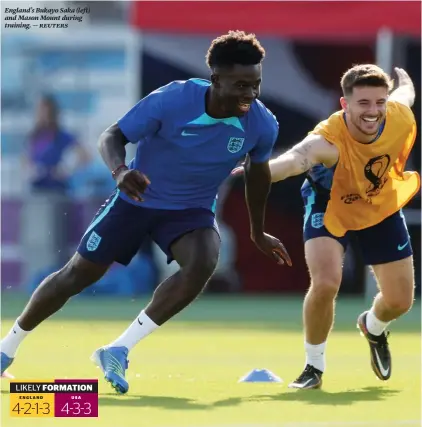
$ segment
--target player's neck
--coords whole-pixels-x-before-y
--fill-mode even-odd
[[[206,93],[205,104],[205,112],[211,117],[217,119],[221,119],[231,117],[221,108],[221,104],[212,86],[210,86]]]

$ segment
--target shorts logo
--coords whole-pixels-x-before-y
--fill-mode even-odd
[[[311,223],[312,227],[318,229],[323,227],[324,225],[324,213],[315,213],[317,214],[313,214],[311,218]]]
[[[401,245],[399,244],[397,248],[400,252],[401,251],[409,244],[409,239],[405,244]]]
[[[228,151],[231,153],[235,153],[239,152],[242,148],[244,143],[245,138],[235,137],[231,137],[229,140],[227,147]]]
[[[102,239],[95,231],[93,231],[88,239],[87,244],[86,243],[87,250],[92,252],[95,251],[98,247]]]

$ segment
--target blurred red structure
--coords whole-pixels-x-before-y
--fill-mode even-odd
[[[266,211],[266,231],[281,240],[289,253],[293,263],[292,267],[278,265],[259,251],[250,239],[249,230],[249,219],[243,192],[232,191],[230,197],[226,198],[222,211],[222,216],[224,220],[232,229],[236,237],[236,248],[237,254],[236,269],[241,278],[243,292],[278,292],[303,293],[309,284],[309,278],[304,256],[304,247],[302,243],[302,215],[286,214],[280,215],[279,211],[273,209],[268,205]]]
[[[416,36],[421,36],[421,3],[408,1],[364,1],[354,2],[342,1],[286,2],[244,1],[240,2],[226,1],[199,1],[194,3],[189,1],[167,1],[164,6],[162,2],[133,2],[130,17],[132,25],[147,31],[158,31],[162,33],[208,33],[225,32],[231,29],[240,29],[262,35],[316,40],[327,39],[337,39],[343,43],[348,39],[373,39],[381,28],[387,27],[395,33]]]

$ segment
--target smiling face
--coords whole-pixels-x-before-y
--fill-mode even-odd
[[[383,86],[355,86],[352,91],[351,94],[341,98],[340,101],[342,107],[346,114],[346,118],[349,129],[352,135],[356,140],[364,140],[361,142],[366,142],[376,137],[381,126],[386,117],[386,113],[388,94],[388,88]]]
[[[240,117],[248,112],[252,103],[260,96],[260,86],[262,78],[262,68],[261,64],[251,65],[241,65],[237,64],[231,67],[215,69],[211,78],[218,100],[219,108],[224,115]]]

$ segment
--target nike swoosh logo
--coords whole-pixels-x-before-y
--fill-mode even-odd
[[[181,135],[184,136],[196,136],[199,134],[189,133],[184,130]]]
[[[139,318],[137,318],[138,322],[142,327],[143,323],[143,322],[140,321]]]
[[[409,241],[408,241],[403,245],[398,245],[397,249],[400,251],[404,249],[409,243]]]
[[[299,385],[295,385],[292,387],[291,385],[288,387],[292,388],[297,388],[303,389],[306,388],[309,383],[314,379],[312,378],[308,379],[304,384]],[[315,379],[316,377],[318,381],[319,379],[319,378],[315,373]]]
[[[314,378],[311,378],[305,382],[301,387],[301,388],[305,388],[313,379]]]
[[[379,356],[375,348],[374,350],[375,356],[377,360],[378,367],[380,371],[381,374],[385,377],[387,376],[389,372],[389,368],[385,369],[384,368],[381,361]]]

